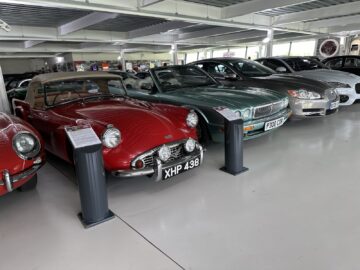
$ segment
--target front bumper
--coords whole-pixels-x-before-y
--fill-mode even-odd
[[[244,125],[244,140],[249,140],[269,133],[277,129],[277,128],[271,130],[265,131],[265,123],[274,120],[278,119],[283,117],[285,121],[291,116],[292,112],[289,108],[285,108],[279,112],[270,116],[261,118],[255,120],[249,121],[244,122],[243,127]],[[224,142],[224,129],[223,125],[209,124],[209,130],[211,134],[211,137],[214,142]]]
[[[127,178],[143,176],[147,176],[151,175],[153,179],[157,182],[162,180],[162,171],[176,165],[184,163],[199,156],[200,160],[200,166],[203,161],[204,151],[203,147],[198,143],[195,150],[187,155],[183,157],[168,163],[162,163],[159,158],[155,158],[154,166],[149,168],[138,169],[122,170],[112,171],[111,174],[116,177]]]
[[[3,180],[0,180],[0,186],[5,186],[7,192],[12,192],[14,189],[14,185],[18,182],[27,178],[28,178],[33,175],[39,170],[42,165],[43,164],[36,164],[38,165],[34,165],[30,168],[18,174],[14,175],[11,176],[8,170],[4,170],[3,173]]]
[[[357,93],[355,88],[337,88],[336,91],[341,98],[340,106],[346,106],[351,105],[358,99],[360,99],[360,92],[359,94]]]
[[[332,100],[327,99],[309,100],[294,98],[290,98],[289,101],[290,107],[292,110],[294,118],[295,117],[304,118],[309,117],[320,116],[324,116],[328,114],[334,113],[338,111],[338,108],[332,109],[331,110],[331,105],[335,102],[339,102],[340,100],[339,96]]]

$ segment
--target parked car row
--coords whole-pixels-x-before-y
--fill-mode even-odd
[[[235,58],[218,58],[199,61],[183,66],[170,66],[152,69],[138,77],[128,73],[119,71],[103,72],[73,72],[41,74],[31,79],[28,86],[10,90],[8,94],[14,113],[18,117],[0,114],[0,132],[2,152],[0,166],[0,196],[17,188],[25,189],[34,188],[36,184],[36,172],[45,163],[44,149],[68,162],[73,163],[72,147],[66,135],[65,126],[91,126],[102,141],[105,170],[116,177],[126,177],[149,176],[157,181],[166,180],[179,174],[201,166],[204,158],[204,146],[212,142],[224,142],[224,118],[213,108],[226,107],[244,121],[244,140],[252,139],[280,128],[290,118],[301,118],[322,117],[337,112],[340,105],[349,105],[359,98],[356,92],[360,82],[360,77],[339,71],[332,71],[324,68],[323,64],[311,58],[297,58],[275,59],[284,64],[290,74],[284,74],[284,70],[273,66],[274,70],[266,66],[273,58],[254,61]],[[340,97],[346,94],[349,98],[345,101]]]

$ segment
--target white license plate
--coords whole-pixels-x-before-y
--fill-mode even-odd
[[[265,131],[267,131],[273,129],[274,129],[283,125],[285,121],[284,118],[284,117],[280,118],[279,118],[275,120],[270,121],[265,123]]]
[[[339,101],[335,101],[337,102],[332,102],[330,106],[330,110],[331,110],[335,109],[339,107]]]
[[[162,179],[165,180],[175,176],[186,171],[193,169],[199,166],[200,166],[200,157],[197,157],[181,164],[178,164],[171,167],[163,170],[162,173]]]

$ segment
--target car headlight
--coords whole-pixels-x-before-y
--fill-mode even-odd
[[[240,119],[242,117],[242,113],[240,111],[236,111],[234,112],[236,117]]]
[[[352,87],[348,84],[343,83],[339,82],[328,82],[329,85],[334,88],[350,88]]]
[[[242,116],[243,120],[246,120],[250,118],[251,116],[251,109],[247,109],[242,112]]]
[[[117,147],[120,143],[121,139],[121,133],[118,129],[111,127],[109,127],[104,133],[102,137],[102,142],[105,147],[109,148],[113,148]]]
[[[288,94],[293,97],[301,99],[321,99],[321,95],[317,93],[312,91],[308,91],[304,89],[300,89],[298,90],[288,90]]]
[[[41,150],[41,146],[39,140],[33,134],[29,132],[23,131],[24,132],[20,132],[13,137],[13,148],[19,157],[26,160],[31,159],[37,156]]]
[[[163,145],[158,151],[158,155],[161,161],[166,162],[171,156],[171,151],[169,147],[165,145]]]
[[[191,127],[192,128],[196,127],[198,123],[199,120],[197,115],[194,111],[190,111],[187,116],[186,118],[186,122],[187,126]]]
[[[282,103],[283,107],[284,108],[288,107],[289,103],[289,99],[288,98],[285,98],[285,100],[284,98],[282,102],[283,104]]]
[[[190,138],[186,141],[185,146],[185,148],[186,152],[190,153],[193,152],[196,146],[196,141],[191,138]]]

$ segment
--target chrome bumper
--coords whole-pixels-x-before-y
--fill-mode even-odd
[[[170,163],[164,164],[159,160],[161,159],[155,158],[156,167],[152,168],[137,169],[129,170],[121,170],[113,171],[111,172],[113,176],[118,177],[125,178],[136,177],[141,176],[152,175],[152,177],[156,182],[161,181],[162,177],[162,170],[166,169],[173,166],[177,164],[180,164],[188,161],[194,158],[199,157],[200,159],[200,166],[203,162],[203,159],[204,151],[203,147],[199,144],[197,144],[196,149],[198,150],[195,150],[187,156],[184,157],[180,159],[174,161]]]
[[[312,100],[305,100],[294,98],[290,98],[289,103],[292,110],[293,114],[294,117],[298,117],[319,116],[325,116],[330,109],[331,104],[340,100],[338,96],[336,99],[330,100],[326,99]]]
[[[10,175],[8,170],[3,171],[3,178],[2,182],[0,179],[0,186],[5,186],[7,191],[10,192],[14,191],[13,190],[13,184],[37,172],[38,170],[42,165],[43,164],[37,164],[39,165],[34,165],[29,169],[25,171],[15,175],[11,176]]]

